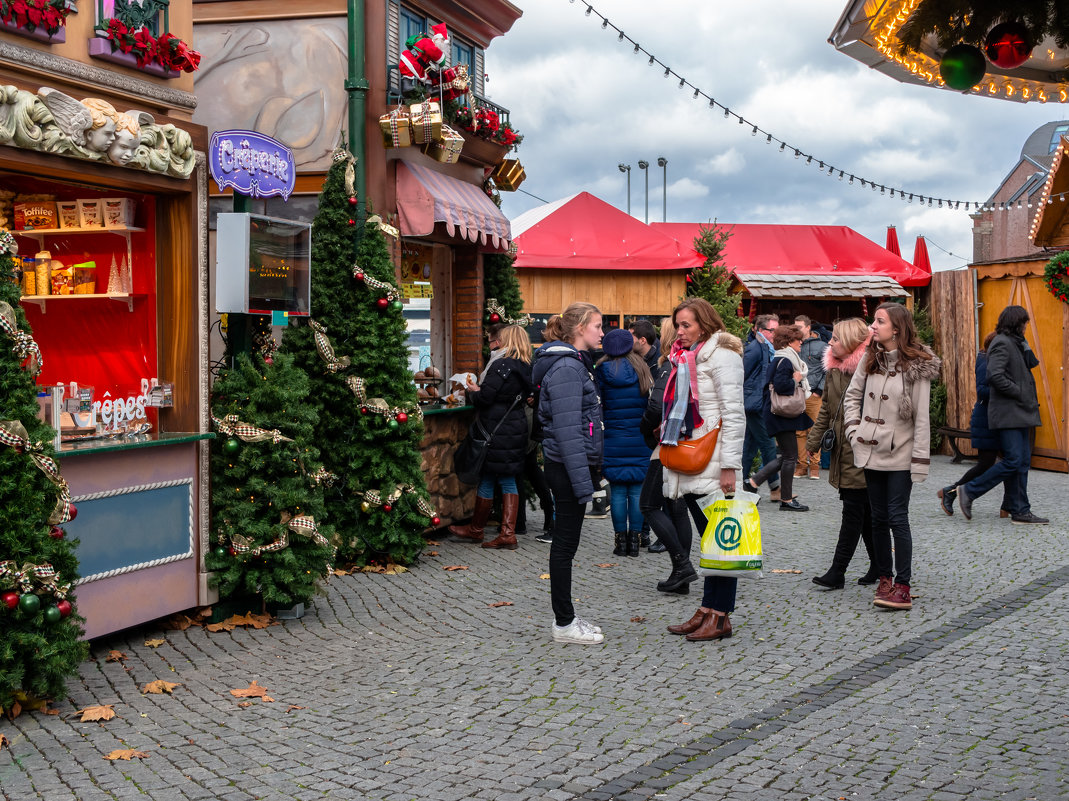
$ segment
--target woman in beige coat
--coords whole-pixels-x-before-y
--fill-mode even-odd
[[[926,480],[930,462],[929,402],[931,381],[939,376],[940,360],[918,340],[911,313],[899,303],[884,303],[876,309],[871,338],[862,363],[852,378],[845,397],[845,432],[854,454],[854,465],[864,469],[872,514],[873,545],[879,580],[874,605],[892,609],[910,609],[912,537],[907,513],[912,484]],[[893,568],[892,572],[892,534],[894,541]]]

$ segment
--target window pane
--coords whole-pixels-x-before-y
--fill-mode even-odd
[[[462,64],[468,66],[469,75],[474,76],[475,71],[474,66],[474,49],[470,46],[454,42],[452,46],[451,61],[453,67]]]
[[[418,35],[426,31],[425,18],[406,9],[402,8],[400,16],[400,43],[403,49],[407,41],[410,37]]]

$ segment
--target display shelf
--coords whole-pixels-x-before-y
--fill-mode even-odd
[[[125,293],[95,293],[89,294],[47,295],[24,295],[19,300],[38,304],[41,309],[42,314],[46,314],[46,306],[48,301],[63,300],[81,300],[105,298],[122,302],[126,302],[128,311],[133,312],[133,301],[135,297],[145,297],[141,294]]]
[[[96,454],[144,448],[192,443],[197,441],[215,439],[215,432],[166,432],[162,433],[156,432],[128,438],[118,437],[70,442],[64,442],[56,451],[56,456],[63,457],[92,453]]]
[[[18,236],[40,239],[44,236],[65,235],[112,233],[124,237],[129,233],[144,232],[146,228],[131,226],[118,227],[72,228],[17,230],[11,232]]]

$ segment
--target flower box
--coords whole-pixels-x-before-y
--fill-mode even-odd
[[[138,66],[138,59],[135,53],[125,53],[117,49],[113,51],[111,42],[107,39],[100,37],[96,37],[88,40],[88,52],[91,57],[135,69],[145,73],[169,79],[177,78],[181,75],[180,71],[167,69],[157,63],[148,63],[143,66]]]
[[[42,26],[38,26],[31,32],[13,22],[6,22],[0,18],[0,30],[8,32],[37,41],[52,44],[64,43],[66,40],[66,33],[65,26],[61,27],[51,36],[48,33]]]
[[[488,140],[467,132],[462,132],[465,140],[460,156],[461,160],[481,166],[495,168],[502,162],[510,148],[502,144]]]

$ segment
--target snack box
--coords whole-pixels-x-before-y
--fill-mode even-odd
[[[77,200],[72,201],[59,201],[56,203],[58,220],[58,227],[62,229],[72,229],[80,227],[79,212],[79,205]]]
[[[83,228],[93,228],[102,229],[104,225],[102,201],[98,199],[78,199],[79,227]]]
[[[33,201],[14,204],[14,218],[15,230],[57,229],[57,220],[56,203],[52,201]]]
[[[131,198],[105,198],[101,200],[103,211],[104,228],[124,228],[133,226],[136,207],[136,201]]]

